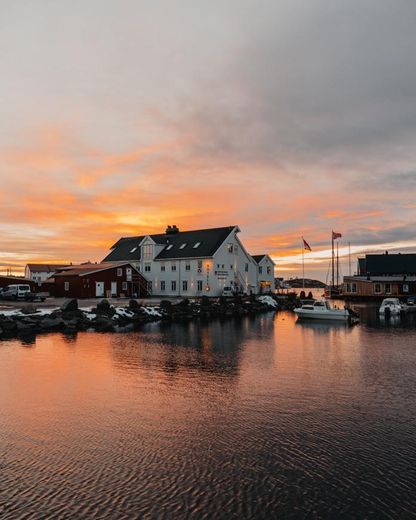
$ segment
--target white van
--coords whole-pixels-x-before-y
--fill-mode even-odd
[[[17,284],[15,285],[11,285],[7,286],[2,290],[1,297],[4,299],[24,299],[27,294],[31,292],[30,285],[26,284]]]

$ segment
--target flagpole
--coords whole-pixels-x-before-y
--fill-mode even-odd
[[[305,280],[304,263],[304,240],[302,236],[302,267],[303,281],[303,285],[302,286],[304,291],[305,287]]]

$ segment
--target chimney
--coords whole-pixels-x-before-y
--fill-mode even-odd
[[[179,233],[179,228],[175,225],[172,226],[168,225],[168,227],[166,229],[166,233],[167,235],[171,235]]]

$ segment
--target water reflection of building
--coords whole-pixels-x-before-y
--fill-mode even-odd
[[[273,331],[273,320],[269,317],[259,316],[234,320],[180,323],[168,324],[159,323],[146,325],[141,332],[132,334],[112,336],[112,352],[117,368],[124,369],[152,370],[156,369],[171,375],[178,374],[183,370],[191,370],[195,372],[217,375],[221,377],[238,377],[241,355],[244,342],[267,331],[270,335]]]

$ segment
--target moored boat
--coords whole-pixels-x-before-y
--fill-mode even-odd
[[[352,323],[357,321],[357,315],[351,309],[345,308],[342,309],[330,306],[329,302],[325,300],[319,300],[312,303],[303,305],[299,308],[293,309],[299,318],[306,319],[332,320]]]
[[[383,300],[381,305],[379,309],[379,314],[384,315],[388,314],[391,315],[398,315],[407,311],[407,306],[401,303],[398,298],[387,298]]]

